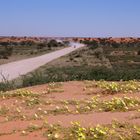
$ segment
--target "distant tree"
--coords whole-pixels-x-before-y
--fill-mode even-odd
[[[61,42],[58,42],[58,46],[63,46],[65,45]]]
[[[121,44],[114,41],[112,41],[111,44],[113,48],[118,48],[120,45]]]
[[[78,41],[81,43],[83,43],[83,40]]]
[[[20,44],[22,46],[26,45],[26,41],[21,41]]]
[[[87,47],[91,48],[89,49],[94,49],[98,47],[99,45],[98,46],[98,41],[94,40],[90,41],[91,40],[85,40],[81,42],[87,45]]]
[[[47,42],[41,42],[43,43],[38,43],[37,48],[38,49],[42,49],[47,46]]]
[[[28,42],[27,40],[25,44],[28,46],[32,46],[36,44],[34,41],[28,40]]]
[[[47,45],[50,50],[52,47],[58,47],[59,46],[57,41],[55,40],[50,40],[48,44]]]
[[[1,42],[0,44],[1,46],[5,46],[5,47],[9,45],[9,42]]]
[[[7,46],[9,47],[5,47],[5,51],[8,56],[11,56],[13,52],[13,47],[11,46]]]
[[[138,52],[138,55],[140,55],[140,49]]]
[[[63,41],[63,43],[66,47],[67,46],[71,43],[68,41]]]
[[[106,40],[108,39],[104,38],[99,38],[99,41],[100,45],[105,46],[106,44]]]
[[[99,46],[97,41],[95,40],[94,40],[89,43],[91,44],[89,44],[91,49],[94,49],[98,47]]]
[[[76,42],[78,41],[78,38],[76,38],[72,39]]]
[[[12,55],[13,49],[13,47],[11,46],[6,46],[1,50],[0,51],[0,58],[7,59],[8,59],[8,57]]]

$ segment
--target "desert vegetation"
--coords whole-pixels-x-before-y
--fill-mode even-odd
[[[140,117],[140,101],[139,97],[140,87],[140,83],[137,81],[117,82],[97,81],[84,81],[78,82],[70,82],[62,83],[64,82],[55,83],[55,82],[39,86],[31,87],[23,89],[17,89],[13,91],[0,92],[0,128],[1,130],[0,135],[0,139],[9,138],[21,138],[25,139],[38,137],[38,139],[57,140],[88,140],[92,139],[99,140],[108,140],[112,139],[117,140],[139,140],[140,136],[140,125],[139,121]],[[5,127],[7,129],[1,129]]]
[[[135,79],[138,80],[140,79],[140,61],[139,48],[140,42],[139,38],[118,38],[120,39],[107,38],[87,39],[89,38],[81,39],[75,38],[72,40],[83,43],[87,46],[76,51],[69,54],[69,55],[65,56],[53,61],[46,65],[41,67],[35,71],[26,75],[21,78],[20,83],[20,87],[32,86],[33,85],[42,84],[52,82],[60,82],[78,80],[101,80],[101,79],[109,81],[119,81],[121,80],[126,81]],[[22,47],[27,45],[27,48],[33,48],[41,51],[36,52],[38,53],[44,53],[47,48],[47,51],[52,51],[59,46],[64,46],[69,42],[64,40],[64,44],[55,41],[50,39],[50,41],[45,41],[45,43],[37,40],[40,43],[34,43],[39,45],[33,47],[31,41],[26,44],[23,40],[21,41],[23,45],[19,50],[20,51],[24,51],[30,53],[30,50],[24,50]],[[8,90],[10,83],[5,80],[2,84],[1,82],[2,87],[8,83]],[[13,84],[18,82],[12,82]],[[12,85],[9,87],[13,87]],[[33,51],[35,50],[30,49]],[[13,85],[16,87],[18,86]],[[5,89],[7,88],[2,88]]]
[[[2,64],[18,60],[27,58],[32,57],[39,55],[40,55],[53,51],[60,49],[65,47],[65,43],[61,42],[57,42],[57,41],[53,39],[49,39],[43,38],[44,39],[38,38],[26,38],[28,37],[20,38],[12,37],[6,38],[0,38],[0,64]]]
[[[101,79],[109,81],[119,81],[121,80],[126,81],[135,79],[139,80],[140,78],[140,65],[139,46],[140,44],[139,39],[130,38],[128,39],[123,38],[116,40],[111,38],[99,39],[101,38],[93,40],[88,39],[78,40],[83,43],[87,46],[74,52],[73,52],[69,55],[63,57],[48,64],[47,65],[40,68],[34,72],[26,76],[23,76],[23,86],[27,86],[44,83],[53,82],[67,81],[78,80],[101,80]]]
[[[11,138],[13,139],[18,138],[29,139],[29,138],[41,140],[106,140],[140,140],[140,84],[139,80],[140,78],[139,39],[134,39],[132,38],[128,40],[124,39],[112,40],[112,38],[100,39],[81,39],[75,38],[74,41],[83,42],[86,46],[68,55],[55,60],[33,72],[23,76],[19,79],[8,81],[4,76],[0,86],[0,139]],[[59,48],[61,43],[59,43],[51,39],[49,42],[38,42],[36,48],[40,53],[44,53],[46,48],[51,52],[55,48]],[[28,51],[30,50],[34,51],[32,43],[27,45],[26,42],[22,42],[21,48],[28,46]],[[13,46],[12,53],[6,56],[10,58],[15,52],[14,47]],[[67,44],[67,41],[62,45]],[[11,46],[8,44],[7,48]]]

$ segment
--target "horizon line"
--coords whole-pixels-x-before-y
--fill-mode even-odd
[[[26,36],[14,35],[0,35],[0,39],[2,37],[18,37],[25,38],[23,37],[31,38],[35,37],[40,38],[140,38],[140,36],[94,36],[96,37],[90,36],[33,36],[35,35],[30,36],[26,35],[28,36],[24,35]]]

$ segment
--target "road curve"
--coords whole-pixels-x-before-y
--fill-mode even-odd
[[[71,43],[74,44],[70,47],[66,48],[53,52],[40,56],[32,58],[22,60],[13,62],[6,64],[0,65],[0,82],[4,81],[3,80],[3,75],[6,79],[11,80],[12,80],[19,77],[20,76],[28,73],[51,61],[65,55],[71,53],[69,52],[75,51],[75,50],[84,46],[83,44],[75,43]]]

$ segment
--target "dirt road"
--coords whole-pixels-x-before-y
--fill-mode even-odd
[[[71,47],[65,48],[61,50],[60,50],[50,53],[40,56],[32,58],[22,60],[14,62],[8,63],[9,64],[0,65],[0,83],[3,79],[3,75],[6,79],[11,80],[12,80],[20,76],[21,75],[27,74],[28,73],[51,61],[65,55],[71,53],[69,52],[75,51],[75,50],[84,46],[83,44],[75,43],[70,43],[72,44]]]

